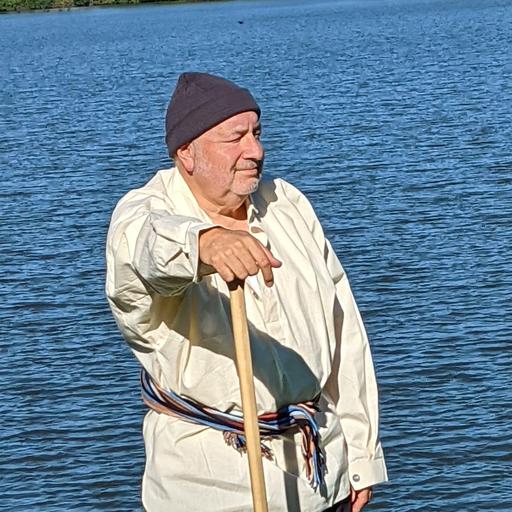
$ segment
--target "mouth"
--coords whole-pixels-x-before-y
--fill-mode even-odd
[[[261,173],[262,169],[260,165],[254,165],[250,167],[245,167],[237,169],[237,171],[249,176],[259,176]]]

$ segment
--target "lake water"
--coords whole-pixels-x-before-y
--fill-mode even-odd
[[[347,271],[370,333],[381,392],[382,435],[391,482],[378,487],[370,511],[512,511],[512,102],[512,2],[503,0],[406,0],[288,1],[284,0],[182,5],[157,5],[1,16],[0,21],[0,168],[2,183],[0,209],[0,324],[2,328],[0,378],[0,509],[8,511],[139,511],[139,489],[144,460],[141,425],[144,409],[139,399],[137,363],[117,331],[104,298],[104,243],[110,214],[117,200],[127,191],[146,182],[156,169],[169,166],[163,142],[163,112],[179,72],[198,69],[223,75],[249,87],[263,107],[267,175],[284,177],[308,193]]]

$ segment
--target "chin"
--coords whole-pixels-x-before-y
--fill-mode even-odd
[[[259,186],[260,180],[260,176],[258,176],[239,184],[234,191],[237,195],[242,196],[246,196],[256,192]]]

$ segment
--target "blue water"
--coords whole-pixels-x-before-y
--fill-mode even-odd
[[[0,175],[0,323],[3,333],[0,343],[0,509],[5,511],[140,510],[139,486],[144,463],[141,424],[144,411],[139,399],[137,364],[117,331],[103,296],[105,237],[111,211],[123,193],[147,181],[156,169],[169,166],[163,142],[163,112],[178,74],[185,70],[203,70],[224,75],[250,87],[262,105],[267,175],[284,177],[308,193],[348,273],[370,335],[381,392],[382,435],[391,482],[378,488],[370,510],[394,512],[425,511],[512,511],[512,257],[512,2],[503,0],[408,0],[284,1],[146,6],[0,16]]]

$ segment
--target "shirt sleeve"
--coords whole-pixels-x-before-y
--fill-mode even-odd
[[[197,282],[202,276],[213,272],[212,268],[200,264],[198,240],[201,232],[216,226],[193,217],[175,215],[166,200],[156,195],[150,195],[135,191],[122,199],[114,212],[107,240],[107,268],[113,276],[111,283],[114,292],[125,289],[135,278],[140,279],[146,287],[163,296],[180,295],[191,282]]]
[[[370,348],[365,329],[346,275],[329,242],[326,239],[326,262],[336,288],[335,321],[337,338],[339,339],[334,357],[332,374],[327,384],[329,393],[335,402],[337,414],[341,422],[348,449],[349,477],[352,486],[356,491],[388,480],[382,447],[379,438],[379,415],[378,392],[376,380]]]
[[[325,236],[322,227],[310,202],[298,189],[281,180],[277,180],[289,199],[296,205],[323,255],[329,273],[335,286],[336,294],[333,313],[334,317],[336,344],[331,373],[324,389],[334,402],[336,413],[340,420],[347,445],[350,483],[356,491],[388,480],[382,447],[379,438],[379,415],[378,392],[371,352],[365,329],[346,274],[331,245]]]

